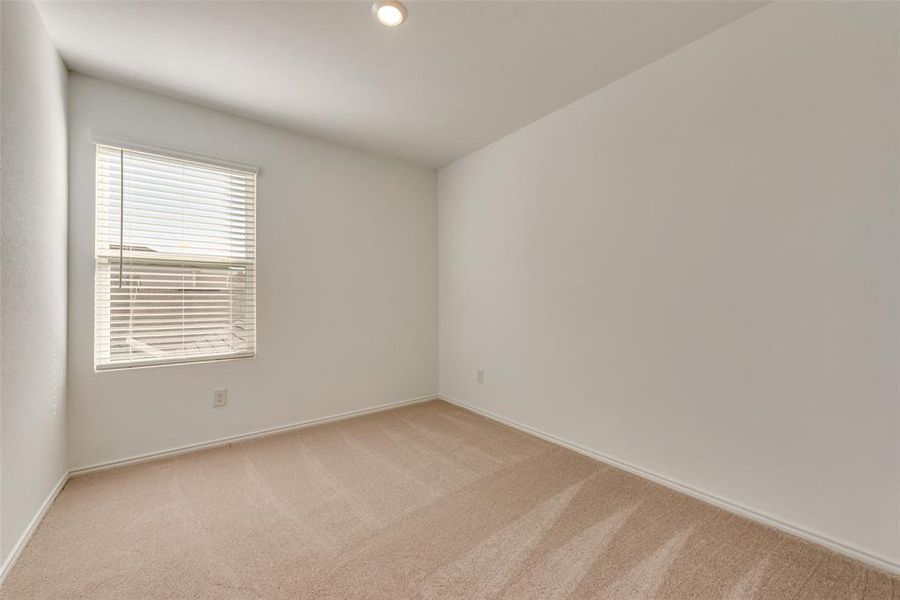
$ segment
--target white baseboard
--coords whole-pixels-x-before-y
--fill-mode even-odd
[[[51,506],[69,478],[69,473],[65,471],[43,502],[36,513],[26,527],[0,568],[0,584],[1,586],[11,570],[13,565],[49,510]]]
[[[398,407],[437,399],[438,395],[427,395],[332,415],[254,431],[250,432],[186,445],[164,450],[157,451],[87,466],[70,469],[69,473],[70,477],[74,477],[109,469],[132,465],[205,449],[213,448],[238,442],[289,431],[342,420],[392,409]]]
[[[682,483],[556,436],[506,418],[499,415],[445,395],[441,394],[440,399],[503,424],[566,448],[593,459],[608,464],[733,513],[824,547],[832,551],[895,575],[900,575],[900,564],[888,558],[860,549],[846,542],[836,540],[826,535],[777,518],[764,512],[750,508],[739,503]]]
[[[72,469],[63,474],[30,522],[0,568],[0,586],[2,584],[17,559],[48,511],[67,481],[71,478],[95,472],[122,467],[215,447],[289,431],[342,420],[436,399],[438,395],[428,395],[366,408],[274,427],[174,448]]]

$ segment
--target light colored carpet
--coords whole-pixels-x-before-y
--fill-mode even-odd
[[[67,484],[0,591],[2,598],[458,598],[749,599],[900,599],[899,580],[827,551],[445,403],[437,401],[75,479]]]

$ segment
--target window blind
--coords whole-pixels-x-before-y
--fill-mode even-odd
[[[256,173],[100,144],[96,148],[96,173],[95,369],[102,370],[136,366],[182,363],[256,356],[256,276],[255,243]]]

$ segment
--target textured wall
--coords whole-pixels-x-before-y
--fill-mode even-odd
[[[70,195],[69,462],[74,468],[436,393],[437,367],[436,171],[303,136],[230,115],[80,75],[70,77]],[[93,366],[94,199],[94,146],[89,139],[93,130],[147,143],[259,166],[257,240],[257,359],[94,373]],[[212,408],[213,389],[229,388],[227,408]]]
[[[32,2],[0,2],[0,65],[3,69],[0,96],[0,263],[0,474],[0,560],[4,560],[65,471],[66,284],[67,216],[66,71]]]
[[[898,206],[898,10],[898,3],[783,3],[773,3],[442,170],[439,175],[440,269],[440,392],[843,543],[900,565],[900,210]],[[476,383],[477,368],[484,369],[484,384]]]

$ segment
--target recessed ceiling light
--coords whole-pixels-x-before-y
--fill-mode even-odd
[[[396,0],[380,0],[373,3],[372,10],[375,17],[380,23],[386,26],[393,27],[400,25],[405,21],[407,14],[405,6],[400,2]]]

